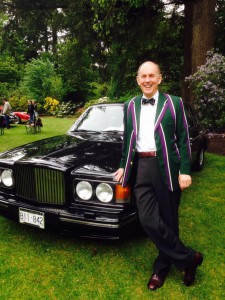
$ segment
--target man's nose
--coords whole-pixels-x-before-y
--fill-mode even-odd
[[[151,80],[151,76],[146,76],[145,80],[146,82],[150,82]]]

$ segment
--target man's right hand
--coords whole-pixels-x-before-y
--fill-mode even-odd
[[[119,182],[122,182],[124,171],[124,169],[123,168],[119,168],[114,174],[114,179]]]

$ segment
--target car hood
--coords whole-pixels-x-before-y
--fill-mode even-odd
[[[90,135],[86,134],[78,135],[75,134],[71,135],[66,134],[64,135],[58,136],[42,140],[24,145],[0,154],[0,163],[3,164],[26,163],[40,165],[48,167],[52,167],[58,169],[63,169],[65,170],[69,168],[81,167],[85,165],[99,165],[103,166],[105,161],[110,162],[110,170],[113,164],[118,167],[121,156],[121,137],[107,134],[100,134]]]

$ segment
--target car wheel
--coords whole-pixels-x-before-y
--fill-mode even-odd
[[[197,171],[201,171],[203,167],[204,163],[204,152],[205,154],[204,148],[201,148],[198,154],[196,162],[194,166],[194,170]]]
[[[21,120],[20,117],[16,116],[17,120],[15,123],[16,124],[21,124]]]

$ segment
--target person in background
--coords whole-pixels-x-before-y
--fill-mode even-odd
[[[133,98],[125,103],[124,108],[124,132],[122,156],[121,160],[120,167],[114,174],[115,180],[121,182],[124,187],[130,182],[136,201],[139,219],[142,226],[148,236],[155,244],[159,252],[153,266],[153,272],[147,284],[147,288],[152,291],[162,287],[172,265],[184,272],[183,283],[187,286],[192,285],[195,279],[197,267],[201,265],[203,258],[202,253],[196,251],[186,246],[179,238],[178,211],[182,189],[188,188],[191,184],[190,168],[191,158],[191,153],[188,127],[182,98],[162,93],[157,89],[162,80],[162,76],[159,66],[153,62],[147,61],[140,66],[138,70],[136,79],[139,86],[142,91],[142,95]]]
[[[3,110],[2,112],[5,118],[6,126],[7,129],[10,129],[10,125],[9,121],[10,117],[11,106],[9,102],[4,98],[3,101]]]
[[[31,100],[28,100],[28,106],[27,113],[30,115],[29,124],[34,124],[34,120],[35,122],[34,117],[35,117],[34,112],[34,106]]]
[[[35,100],[32,101],[32,102],[34,106],[34,113],[36,119],[38,117],[37,104]]]

